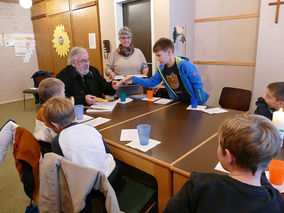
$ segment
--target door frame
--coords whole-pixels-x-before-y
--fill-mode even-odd
[[[118,34],[119,30],[123,27],[123,10],[122,5],[123,3],[136,1],[138,0],[114,0],[114,7],[115,25],[116,26],[115,30],[116,46],[120,45],[119,44],[119,39]],[[153,0],[150,0],[151,14],[151,49],[152,49],[155,42],[154,37],[154,15],[153,4]],[[154,75],[155,71],[155,55],[152,51],[152,75]],[[150,66],[149,64],[148,66]]]

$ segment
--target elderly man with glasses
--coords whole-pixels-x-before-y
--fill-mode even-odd
[[[91,105],[95,102],[94,98],[96,97],[103,98],[103,94],[110,95],[115,95],[116,83],[115,81],[110,82],[106,82],[106,81],[100,74],[98,70],[94,67],[90,65],[90,61],[88,53],[86,49],[79,47],[74,47],[71,51],[68,58],[68,65],[59,73],[58,73],[56,77],[63,81],[65,85],[65,93],[67,97],[73,96],[75,100],[75,104]]]

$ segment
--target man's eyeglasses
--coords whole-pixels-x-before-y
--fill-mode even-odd
[[[89,57],[88,59],[74,60],[75,61],[82,64],[84,63],[88,63],[90,61]]]

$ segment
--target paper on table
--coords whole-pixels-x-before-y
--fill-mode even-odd
[[[172,101],[174,101],[172,99],[160,98],[160,99],[154,102],[154,103],[161,104],[167,104]]]
[[[92,106],[91,104],[91,108],[98,110],[111,111],[113,110],[117,103],[117,101],[114,101],[110,102],[95,102]]]
[[[120,141],[128,141],[139,140],[138,132],[137,129],[123,129],[122,128],[121,133]]]
[[[218,163],[215,167],[214,169],[222,172],[229,173],[228,171],[223,168],[220,162],[218,162]]]
[[[205,112],[209,114],[216,114],[220,113],[229,112],[227,110],[217,107],[216,108],[212,108],[203,110]]]
[[[134,77],[132,76],[145,78],[148,77],[146,75],[138,74],[136,75],[127,75],[132,77]],[[115,76],[114,80],[120,80],[124,78],[124,76],[122,75],[118,75],[120,76]]]
[[[111,119],[101,117],[97,117],[97,118],[90,120],[84,123],[84,124],[94,127],[98,126],[111,120]]]
[[[147,101],[152,101],[153,102],[160,99],[159,97],[153,97],[152,99],[148,99],[147,97],[140,100]]]
[[[133,101],[134,100],[130,98],[126,98],[125,102],[121,102],[120,98],[118,101],[117,99],[117,103],[124,104],[128,103]]]
[[[150,139],[149,140],[149,144],[147,145],[140,145],[140,144],[139,140],[135,140],[131,142],[126,144],[126,145],[131,147],[134,148],[135,148],[141,151],[146,152],[151,149],[157,145],[161,143],[161,142],[156,140]]]
[[[203,111],[205,110],[207,106],[203,105],[197,105],[197,108],[192,108],[190,104],[186,109],[188,110],[192,110]]]
[[[77,120],[76,118],[75,122],[81,123],[92,119],[94,118],[90,116],[84,114],[83,117],[83,119],[81,120]]]

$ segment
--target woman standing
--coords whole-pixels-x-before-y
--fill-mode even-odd
[[[108,77],[113,80],[116,75],[133,75],[140,74],[147,75],[148,71],[148,67],[144,56],[140,49],[134,47],[132,43],[132,34],[131,30],[127,27],[124,27],[118,32],[120,43],[119,47],[110,54],[108,61],[106,64],[105,72]]]

